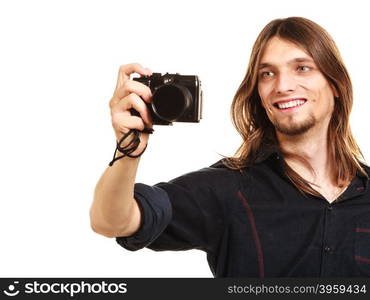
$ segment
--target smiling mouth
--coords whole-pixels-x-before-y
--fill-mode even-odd
[[[303,105],[308,100],[302,99],[296,99],[294,100],[286,101],[274,103],[273,105],[277,108],[281,110],[283,110],[298,107]]]

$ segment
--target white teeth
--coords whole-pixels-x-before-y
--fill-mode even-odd
[[[293,107],[301,105],[305,103],[307,101],[301,100],[295,100],[291,101],[283,103],[279,103],[278,106],[279,109],[284,109]]]

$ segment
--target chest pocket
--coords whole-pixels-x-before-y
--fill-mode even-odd
[[[355,238],[356,236],[354,258],[360,271],[360,275],[365,276],[370,276],[370,219],[366,219],[366,220],[358,222],[355,230]]]

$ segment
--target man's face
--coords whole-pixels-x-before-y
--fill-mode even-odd
[[[329,83],[317,67],[311,56],[306,53],[303,49],[288,41],[273,36],[267,44],[262,56],[259,67],[258,80],[258,91],[264,107],[270,120],[278,132],[287,135],[296,135],[304,133],[315,127],[322,126],[326,129],[330,121],[334,106],[334,95],[337,96],[335,89]]]

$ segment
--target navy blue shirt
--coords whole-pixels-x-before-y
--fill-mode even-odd
[[[155,251],[199,249],[206,252],[209,265],[214,277],[370,277],[370,194],[367,177],[359,174],[336,200],[330,203],[324,198],[301,193],[284,174],[283,169],[284,163],[279,153],[273,152],[260,157],[252,166],[238,171],[227,169],[221,161],[207,168],[181,176],[167,183],[161,183],[151,186],[140,184],[135,184],[135,196],[142,213],[142,222],[138,231],[130,237],[116,237],[117,242],[126,249],[134,251],[146,247]],[[365,169],[369,174],[369,169],[365,165]]]

